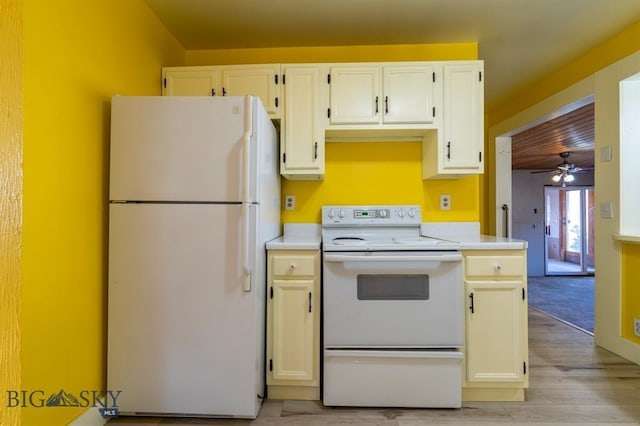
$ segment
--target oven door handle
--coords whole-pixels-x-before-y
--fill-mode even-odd
[[[462,256],[458,253],[453,254],[439,255],[415,256],[408,255],[406,256],[386,256],[382,255],[378,256],[372,255],[367,256],[353,255],[331,255],[325,254],[324,257],[325,262],[345,263],[346,262],[381,262],[385,261],[400,262],[459,262],[462,260]]]

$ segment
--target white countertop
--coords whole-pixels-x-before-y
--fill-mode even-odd
[[[421,230],[422,235],[460,243],[460,250],[486,250],[519,249],[527,248],[527,241],[516,239],[484,235],[479,233],[479,223],[475,222],[429,222],[423,224]],[[313,223],[285,223],[283,236],[268,242],[265,247],[270,250],[316,250],[321,248],[321,225]]]
[[[321,225],[312,223],[284,223],[284,229],[283,236],[266,243],[267,250],[316,250],[320,249],[321,243]]]
[[[421,231],[422,235],[458,242],[460,245],[460,250],[474,250],[483,249],[487,250],[508,249],[522,249],[527,248],[527,241],[523,240],[485,235],[480,234],[479,222],[428,222],[422,224]]]
[[[522,249],[527,248],[527,241],[509,238],[483,235],[476,235],[463,238],[457,238],[457,240],[460,244],[460,250],[475,250],[482,249],[486,250],[511,249]]]

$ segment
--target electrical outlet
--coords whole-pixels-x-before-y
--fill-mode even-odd
[[[451,196],[447,194],[441,194],[440,197],[440,210],[450,210],[451,206]]]
[[[638,318],[633,318],[633,322],[634,328],[633,328],[635,336],[640,337],[640,319]]]
[[[290,211],[295,210],[295,205],[296,199],[295,195],[286,195],[285,198],[285,210],[286,210]]]

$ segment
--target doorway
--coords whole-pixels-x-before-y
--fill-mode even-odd
[[[559,187],[545,186],[544,196],[545,200],[545,275],[593,275],[595,271],[594,256],[594,219],[595,207],[593,186],[579,187]]]

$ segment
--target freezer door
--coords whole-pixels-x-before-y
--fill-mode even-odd
[[[150,413],[255,417],[259,408],[258,392],[264,389],[263,360],[256,355],[264,353],[264,277],[253,276],[250,292],[243,291],[243,238],[253,243],[255,223],[251,224],[249,234],[245,233],[243,211],[251,212],[241,205],[189,204],[110,204],[108,303],[108,388],[122,391],[118,400],[121,413]]]
[[[253,129],[251,109],[262,106],[251,97],[144,97],[116,96],[112,99],[110,163],[110,200],[172,201],[216,201],[231,202],[248,201],[255,177],[243,176],[244,171],[255,174],[255,167],[248,167],[256,147],[248,148],[255,140],[248,141]]]

